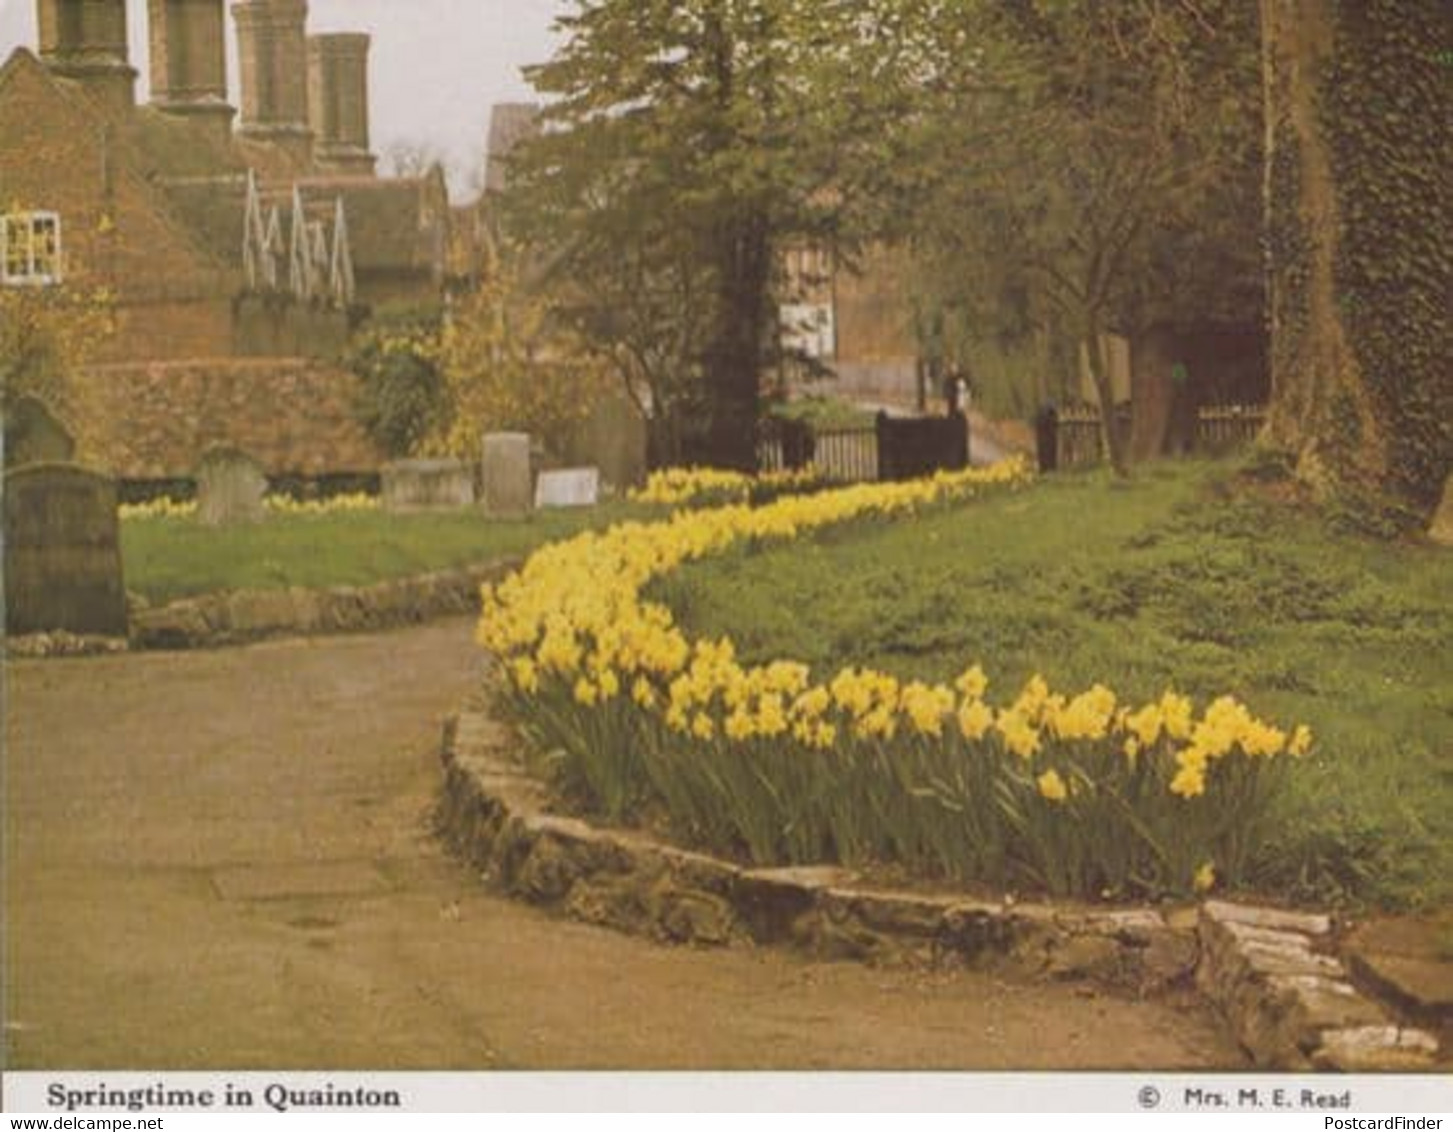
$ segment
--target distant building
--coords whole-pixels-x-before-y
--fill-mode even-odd
[[[508,164],[511,153],[519,143],[539,135],[542,129],[540,105],[533,103],[501,103],[492,107],[487,144],[485,181],[485,193],[495,194],[505,191],[509,181]]]
[[[241,0],[233,5],[239,45],[241,113],[228,104],[224,47],[224,0],[148,0],[152,101],[137,106],[126,38],[126,0],[38,0],[39,56],[20,48],[0,68],[0,185],[6,285],[62,281],[113,294],[119,332],[107,345],[107,361],[333,353],[345,339],[350,308],[390,301],[437,301],[444,277],[450,215],[442,170],[411,179],[379,180],[369,145],[367,34],[306,35],[306,0]]]
[[[196,443],[264,436],[269,418],[286,437],[275,449],[274,474],[356,472],[377,457],[352,418],[353,378],[335,366],[296,360],[334,358],[370,306],[441,303],[449,263],[451,213],[442,169],[411,178],[378,179],[369,144],[368,34],[307,35],[307,0],[239,0],[231,5],[239,48],[240,111],[227,103],[224,0],[146,0],[152,100],[138,106],[127,40],[127,0],[37,0],[39,39],[35,52],[17,48],[0,68],[0,286],[67,286],[110,294],[116,325],[91,380],[103,382],[122,419],[104,422],[115,471],[154,478],[187,474]],[[173,417],[141,444],[139,422],[124,419],[127,401]],[[295,359],[269,368],[241,362],[257,358]],[[196,423],[205,436],[187,436],[188,421]]]

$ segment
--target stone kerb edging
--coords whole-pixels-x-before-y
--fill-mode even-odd
[[[935,966],[1003,964],[1039,976],[1092,979],[1144,995],[1193,984],[1221,1011],[1233,1035],[1260,1068],[1417,1071],[1433,1069],[1439,1044],[1430,1034],[1399,1026],[1380,1006],[1356,992],[1332,954],[1329,918],[1213,902],[1169,912],[1154,909],[1104,910],[984,901],[866,888],[847,870],[832,868],[751,869],[663,843],[639,832],[596,828],[583,821],[550,813],[547,790],[519,764],[514,731],[480,713],[466,712],[446,722],[442,745],[445,779],[437,817],[441,836],[494,886],[506,893],[592,923],[669,942],[709,945],[786,944],[823,958]]]
[[[242,590],[201,595],[154,608],[133,606],[129,615],[129,640],[84,636],[61,631],[5,639],[4,650],[11,656],[31,658],[105,654],[134,649],[190,649],[246,643],[270,637],[320,635],[374,630],[419,623],[436,617],[477,612],[481,585],[497,582],[519,566],[518,560],[506,559],[487,564],[396,579],[366,587],[336,587],[317,589]]]
[[[439,617],[478,613],[480,586],[497,582],[519,567],[518,560],[506,559],[483,565],[417,575],[363,587],[336,587],[317,589],[241,590],[201,595],[154,608],[133,608],[129,615],[129,639],[87,636],[61,631],[4,638],[4,653],[17,658],[55,658],[116,653],[131,650],[181,650],[243,644],[272,637],[323,635],[378,630],[419,623]]]
[[[413,624],[437,617],[478,611],[480,586],[497,581],[519,566],[517,561],[507,560],[454,570],[427,573],[363,587],[334,587],[319,589],[242,590],[183,599],[158,608],[132,611],[130,630],[130,647],[145,649],[183,649],[244,643],[269,637],[319,635],[373,630]]]

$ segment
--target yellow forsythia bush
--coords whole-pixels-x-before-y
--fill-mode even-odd
[[[354,493],[321,500],[297,500],[287,495],[270,495],[265,498],[264,505],[268,512],[278,515],[319,515],[378,510],[381,506],[380,498],[363,493]],[[195,517],[198,509],[197,501],[176,501],[168,497],[161,497],[145,503],[121,505],[118,510],[122,522],[158,519],[185,519]]]
[[[1127,705],[1101,684],[1073,696],[1055,692],[1039,677],[996,705],[982,667],[972,664],[951,686],[901,681],[885,673],[849,667],[823,681],[789,658],[754,667],[741,664],[730,639],[690,641],[675,625],[670,610],[643,597],[646,585],[685,564],[742,543],[788,540],[846,521],[899,518],[991,490],[1012,490],[1030,479],[1021,461],[906,483],[865,485],[781,498],[768,505],[682,511],[656,523],[631,522],[546,547],[497,587],[485,587],[478,640],[503,663],[507,698],[568,791],[611,819],[629,818],[648,805],[665,812],[680,833],[700,844],[766,863],[900,862],[927,875],[1094,897],[1189,892],[1237,881],[1262,831],[1267,797],[1287,759],[1306,754],[1312,739],[1305,726],[1288,733],[1255,718],[1239,702],[1223,696],[1201,710],[1171,690],[1149,704]],[[656,481],[656,501],[689,497],[708,477],[696,473]]]

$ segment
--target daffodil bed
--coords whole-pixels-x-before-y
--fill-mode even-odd
[[[1055,692],[1038,676],[997,703],[976,657],[949,683],[906,680],[853,666],[821,679],[790,657],[746,666],[729,638],[688,640],[667,607],[642,595],[648,584],[688,564],[734,547],[765,547],[849,525],[901,520],[989,494],[1021,490],[1031,478],[1021,462],[906,483],[865,485],[781,498],[769,504],[680,511],[665,521],[625,523],[540,549],[520,572],[485,593],[478,640],[503,661],[505,699],[532,739],[541,766],[583,805],[615,822],[660,814],[690,842],[761,863],[894,863],[928,877],[1089,897],[1144,897],[1238,883],[1265,830],[1266,805],[1287,770],[1312,744],[1305,725],[1282,731],[1224,695],[1199,708],[1175,690],[1133,706],[1100,683],[1075,695]]]

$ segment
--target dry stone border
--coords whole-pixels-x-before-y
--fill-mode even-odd
[[[128,651],[128,642],[123,638],[70,633],[64,629],[51,632],[33,633],[4,639],[4,651],[6,656],[27,659],[58,658],[117,654]]]
[[[1381,1006],[1357,992],[1332,949],[1332,924],[1328,917],[1209,901],[1199,908],[1110,910],[997,902],[867,887],[849,870],[830,868],[752,869],[672,846],[637,831],[599,829],[581,820],[550,812],[549,792],[520,764],[514,730],[473,710],[447,721],[442,742],[445,781],[437,815],[441,836],[502,892],[592,923],[669,942],[703,945],[787,944],[820,958],[941,967],[998,965],[1044,977],[1091,980],[1144,995],[1195,985],[1222,1013],[1233,1034],[1260,1067],[1283,1070],[1428,1071],[1437,1067],[1438,1040],[1426,1032],[1401,1026]]]
[[[1146,909],[1105,911],[898,891],[869,886],[850,870],[831,867],[757,869],[741,866],[664,843],[637,831],[598,829],[581,820],[550,813],[547,790],[516,761],[514,732],[484,715],[468,711],[446,725],[443,748],[446,777],[438,814],[440,831],[453,848],[505,892],[590,922],[671,942],[717,945],[736,943],[787,944],[822,958],[933,966],[1001,964],[1055,978],[1088,978],[1147,994],[1190,984],[1198,954],[1195,917]]]
[[[1380,1004],[1358,993],[1334,950],[1331,921],[1328,916],[1249,907],[1209,901],[1201,909],[1200,934],[1203,952],[1197,973],[1198,986],[1224,1013],[1236,1037],[1260,1065],[1283,1070],[1331,1069],[1356,1072],[1432,1070],[1436,1064],[1440,1044],[1432,1033],[1400,1025]]]
[[[320,589],[243,590],[184,599],[157,608],[133,607],[130,619],[130,645],[142,649],[188,649],[244,643],[270,637],[317,635],[376,630],[414,624],[437,617],[478,611],[480,586],[498,581],[519,566],[517,561],[507,560],[457,570],[434,572],[363,587],[335,587]]]

